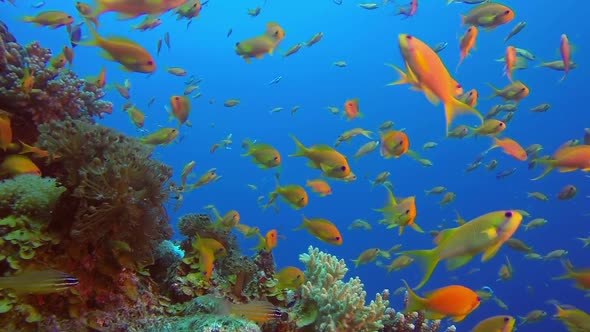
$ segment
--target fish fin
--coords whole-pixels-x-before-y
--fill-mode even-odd
[[[405,229],[405,226],[404,225],[400,225],[398,234],[401,236],[401,234],[402,236]]]
[[[573,172],[579,169],[575,167],[559,167],[558,170],[558,172],[563,173]]]
[[[416,160],[417,160],[421,159],[420,155],[416,152],[412,150],[407,150],[405,154]]]
[[[447,316],[444,316],[446,315],[440,313],[430,311],[426,312],[425,312],[424,316],[426,319],[433,320],[440,320]]]
[[[421,250],[407,251],[398,253],[398,255],[403,255],[412,256],[416,258],[421,266],[426,270],[423,279],[420,283],[415,289],[419,289],[425,285],[431,277],[435,269],[440,262],[439,253],[436,248],[429,250]]]
[[[449,127],[452,123],[455,117],[462,114],[473,114],[477,116],[483,124],[483,117],[481,113],[474,108],[460,101],[455,98],[451,98],[449,102],[445,103],[446,128],[446,132],[447,136]]]
[[[495,228],[493,227],[491,227],[487,229],[483,231],[482,230],[482,235],[483,234],[487,235],[488,239],[493,239],[497,238],[498,234]]]
[[[406,310],[407,312],[411,312],[423,310],[427,301],[427,299],[419,297],[415,292],[408,284],[405,280],[402,280],[405,286],[409,296],[407,301]]]
[[[466,316],[467,315],[464,315],[460,316],[455,316],[451,319],[455,322],[460,322],[464,320]]]
[[[554,170],[555,168],[554,161],[551,160],[535,159],[534,158],[533,162],[538,163],[544,164],[547,166],[546,167],[543,173],[537,177],[532,179],[532,181],[535,181],[540,179],[544,177]]]
[[[474,256],[467,255],[465,256],[461,256],[447,259],[446,264],[447,270],[451,271],[455,270],[465,265],[471,261],[473,257]]]
[[[414,223],[413,222],[410,226],[415,230],[418,232],[423,233],[424,233],[424,231],[418,224]]]
[[[392,86],[396,85],[409,84],[408,76],[407,76],[405,72],[398,67],[392,64],[386,63],[385,65],[390,67],[397,71],[400,76],[400,78],[396,81],[390,83],[385,86]]]
[[[297,151],[293,154],[289,155],[289,157],[292,157],[305,156],[309,149],[302,144],[295,136],[291,134],[290,136],[294,141],[296,145],[297,149]]]
[[[481,260],[483,262],[485,262],[492,258],[496,255],[503,243],[504,242],[500,241],[498,242],[487,249],[484,253]]]
[[[440,104],[440,99],[430,90],[425,87],[422,87],[422,91],[423,91],[428,101],[435,106],[438,106],[439,102]]]

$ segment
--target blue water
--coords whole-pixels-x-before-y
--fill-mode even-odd
[[[77,46],[73,69],[82,77],[98,74],[103,65],[107,67],[107,85],[130,78],[132,101],[147,114],[145,128],[150,132],[173,125],[163,108],[172,94],[183,94],[185,78],[174,77],[163,69],[178,65],[201,79],[202,98],[192,99],[191,128],[182,127],[179,142],[156,149],[154,156],[173,167],[178,182],[183,165],[195,159],[194,173],[198,176],[214,166],[223,179],[185,195],[183,206],[176,212],[169,208],[172,224],[183,214],[204,212],[203,207],[212,203],[223,213],[231,209],[239,210],[243,224],[259,226],[263,232],[275,227],[283,237],[273,252],[278,268],[293,265],[304,268],[297,258],[310,244],[348,261],[370,247],[388,248],[400,242],[405,250],[432,248],[431,237],[408,228],[402,236],[377,224],[381,214],[372,210],[385,204],[386,192],[381,186],[372,190],[368,180],[385,170],[390,171],[397,197],[417,196],[418,217],[416,221],[425,231],[435,229],[446,219],[445,227],[454,226],[455,208],[468,220],[493,210],[522,209],[550,221],[545,227],[527,232],[521,229],[515,234],[542,255],[559,248],[569,250],[568,256],[576,266],[587,267],[590,256],[577,237],[590,237],[588,197],[588,178],[581,172],[561,174],[556,172],[535,183],[529,180],[541,172],[494,149],[485,160],[498,159],[500,170],[516,167],[518,172],[500,181],[483,167],[466,175],[464,167],[491,144],[490,138],[455,140],[445,139],[443,108],[431,105],[422,94],[408,90],[407,86],[385,87],[387,83],[397,79],[397,74],[383,63],[403,64],[397,45],[398,33],[409,33],[432,45],[445,40],[450,46],[440,54],[448,68],[454,69],[459,59],[458,38],[463,32],[459,15],[470,9],[468,5],[445,6],[445,1],[421,1],[417,15],[406,20],[392,14],[396,7],[390,4],[370,12],[347,0],[339,7],[331,1],[255,1],[211,0],[187,31],[185,21],[176,21],[172,14],[163,15],[164,24],[150,32],[127,31],[141,20],[117,21],[112,13],[101,17],[100,35],[123,35],[140,43],[155,55],[157,40],[167,32],[171,34],[172,50],[164,48],[157,59],[158,71],[150,76],[120,71],[117,64],[98,57],[99,48]],[[520,105],[519,110],[503,136],[514,138],[524,146],[540,142],[550,154],[567,139],[580,138],[590,119],[584,102],[590,73],[586,64],[590,26],[586,16],[588,5],[580,1],[567,0],[543,2],[504,1],[516,11],[516,20],[491,32],[480,31],[476,48],[454,76],[467,89],[476,88],[480,93],[479,110],[484,113],[501,100],[485,100],[491,92],[487,82],[503,87],[508,81],[502,74],[503,64],[493,61],[505,52],[504,38],[518,21],[527,21],[527,27],[509,43],[530,50],[543,61],[557,60],[560,35],[565,32],[577,49],[572,58],[580,64],[561,85],[557,83],[562,73],[529,64],[529,68],[514,75],[528,85],[532,93]],[[255,199],[275,189],[274,171],[259,170],[248,158],[241,157],[240,142],[247,137],[276,146],[284,157],[280,183],[304,185],[306,180],[319,177],[319,171],[307,168],[305,158],[287,158],[296,148],[288,134],[295,134],[305,145],[334,143],[341,132],[358,126],[374,131],[384,120],[394,120],[397,128],[406,128],[412,147],[435,164],[430,169],[407,157],[385,160],[375,153],[349,163],[359,179],[352,183],[330,181],[334,194],[322,199],[310,191],[310,204],[299,212],[280,202],[280,213],[260,210]],[[509,307],[508,313],[487,301],[457,327],[466,332],[482,319],[499,314],[524,315],[533,309],[543,309],[553,316],[555,309],[544,302],[552,298],[590,312],[589,300],[568,281],[551,281],[564,271],[559,261],[527,261],[522,254],[503,247],[496,257],[483,265],[478,257],[458,271],[448,272],[440,265],[424,291],[456,283],[475,289],[489,285]],[[287,33],[278,53],[323,31],[323,41],[285,59],[280,54],[247,64],[232,50],[236,42],[262,33],[269,21],[277,21]],[[65,29],[51,30],[20,22],[16,18],[41,11],[30,7],[31,1],[18,1],[17,8],[0,3],[0,17],[22,44],[37,40],[57,53],[69,41]],[[403,278],[416,285],[423,276],[416,265],[391,275],[371,263],[355,269],[351,263],[347,278],[357,275],[364,281],[369,301],[377,291],[401,287]],[[304,231],[294,232],[304,216],[331,219],[341,230],[345,243],[338,247],[323,243]],[[133,136],[141,136],[122,109],[124,101],[113,88],[105,97],[116,105],[114,113],[99,122]],[[359,98],[363,117],[349,122],[326,111],[327,105],[342,108],[345,99]],[[424,196],[424,190],[442,184],[457,194],[456,202],[441,208],[438,203],[442,196]],[[497,282],[497,272],[507,255],[515,268],[513,280]],[[42,10],[62,10],[77,15],[72,1],[47,0]],[[556,201],[555,194],[568,183],[578,187],[578,196],[569,201]],[[371,232],[346,230],[349,224],[359,217],[374,224]],[[234,143],[231,150],[220,149],[211,155],[208,148],[231,133]],[[358,137],[338,149],[350,157],[367,139]],[[562,324],[549,318],[543,322],[542,331],[565,331]],[[553,107],[545,114],[530,113],[528,109],[541,103],[550,103]],[[551,197],[548,203],[526,198],[532,191],[542,191]],[[236,108],[224,108],[223,101],[234,97],[242,100]],[[429,140],[440,143],[435,149],[422,153],[421,146]],[[261,14],[254,19],[246,14],[246,10],[261,5]],[[241,240],[244,252],[256,245],[256,240]],[[519,331],[540,331],[540,325],[524,325]],[[391,307],[402,309],[400,296],[392,298]],[[333,61],[346,60],[347,68],[333,67]],[[281,83],[269,86],[268,82],[282,74]],[[289,112],[294,105],[302,106],[294,117]],[[148,109],[146,102],[154,95],[157,101]],[[281,113],[269,114],[274,107],[285,107]],[[246,184],[258,185],[259,191],[251,191]],[[482,270],[468,276],[467,271],[476,267]],[[230,27],[234,34],[225,38]]]

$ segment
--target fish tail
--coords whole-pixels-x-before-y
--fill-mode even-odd
[[[368,130],[363,130],[362,129],[361,134],[367,138],[371,139],[372,137],[370,136],[374,133],[372,131]]]
[[[555,163],[553,160],[535,159],[534,158],[533,162],[538,163],[544,164],[547,166],[546,167],[543,173],[537,177],[532,179],[532,181],[535,181],[540,179],[544,177],[553,171],[556,167],[555,168]]]
[[[304,215],[303,218],[303,222],[301,223],[302,224],[293,230],[296,231],[302,230],[307,228],[307,226],[308,222],[309,222],[307,218],[306,219]]]
[[[20,18],[20,21],[25,22],[32,22],[36,19],[35,18],[34,16],[24,16]]]
[[[408,284],[405,280],[402,280],[405,286],[408,293],[408,298],[405,310],[407,312],[411,312],[420,311],[424,309],[426,301],[426,299],[419,297],[415,292]]]
[[[472,107],[460,101],[455,98],[451,98],[450,100],[444,104],[445,109],[446,123],[446,134],[448,134],[449,127],[454,119],[456,117],[462,114],[473,114],[477,116],[483,124],[483,117],[479,111]]]
[[[414,288],[419,289],[425,285],[431,277],[440,260],[438,252],[435,248],[430,250],[421,250],[407,251],[399,253],[399,255],[403,255],[414,256],[426,271],[423,279],[419,285]]]
[[[486,83],[493,89],[493,94],[486,98],[486,99],[490,99],[494,98],[498,96],[498,93],[500,90],[490,83]]]
[[[289,157],[292,157],[305,156],[308,150],[294,135],[290,135],[294,141],[297,147],[297,151],[293,154],[289,155]]]
[[[573,276],[574,270],[573,272],[573,267],[572,263],[568,260],[564,260],[566,261],[562,261],[562,263],[565,269],[566,269],[566,273],[564,275],[557,277],[552,278],[552,280],[560,280],[571,279]]]

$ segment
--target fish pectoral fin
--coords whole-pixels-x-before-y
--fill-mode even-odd
[[[487,249],[484,253],[482,257],[482,262],[485,262],[494,257],[499,250],[503,243],[504,242],[499,242],[495,244]]]
[[[567,167],[562,167],[558,168],[558,170],[560,173],[564,173],[576,171],[579,168]]]
[[[414,223],[410,224],[411,227],[418,232],[423,233],[424,233],[424,230],[417,224]]]
[[[434,94],[432,91],[425,87],[422,87],[422,90],[424,93],[429,102],[435,106],[438,106],[440,102],[439,98],[435,95]]]
[[[102,52],[100,52],[99,55],[100,56],[107,60],[114,61],[116,60],[108,53],[104,51]]]
[[[464,315],[460,316],[455,316],[451,319],[455,322],[460,322],[464,320],[466,316],[467,315]]]
[[[445,315],[440,313],[430,311],[426,311],[428,312],[425,312],[425,318],[432,320],[438,320],[442,319],[446,317]]]
[[[451,271],[455,270],[463,266],[468,263],[470,262],[473,257],[474,256],[466,255],[468,256],[463,256],[447,259],[446,264],[448,270]]]
[[[496,229],[492,227],[487,229],[481,232],[483,233],[481,234],[485,234],[488,238],[489,239],[493,239],[497,238],[498,235]]]
[[[496,18],[496,15],[483,15],[485,16],[481,16],[478,21],[479,21],[478,23],[482,24],[486,24],[493,23]]]

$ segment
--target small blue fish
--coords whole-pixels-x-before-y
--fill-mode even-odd
[[[69,25],[67,26],[67,30],[70,36],[70,40],[72,48],[76,47],[78,42],[81,40],[82,34],[81,26],[84,22],[81,22],[75,25]]]
[[[42,0],[41,1],[37,1],[30,6],[37,9],[43,7],[45,4],[46,3]]]

